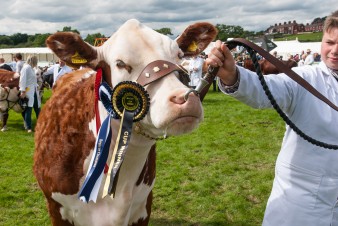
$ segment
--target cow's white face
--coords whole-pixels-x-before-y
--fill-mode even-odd
[[[112,82],[113,86],[122,81],[130,80],[136,81],[143,69],[150,63],[156,60],[163,60],[171,62],[175,64],[180,64],[183,53],[179,48],[177,43],[166,36],[160,34],[134,20],[131,20],[126,23],[102,46],[98,50],[99,55],[110,65]],[[141,122],[144,127],[154,136],[167,135],[177,135],[189,132],[196,128],[203,118],[203,112],[199,97],[192,94],[187,102],[184,99],[184,95],[189,89],[178,80],[176,73],[172,73],[150,84],[145,87],[150,97],[150,108],[148,114]]]

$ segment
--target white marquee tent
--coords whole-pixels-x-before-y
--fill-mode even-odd
[[[277,55],[282,56],[285,61],[290,53],[292,55],[299,54],[303,51],[306,52],[308,48],[309,49],[310,49],[312,53],[315,53],[316,52],[320,54],[321,44],[321,42],[300,42],[298,40],[294,40],[290,41],[273,41],[277,46],[276,48],[271,51],[277,51]]]
[[[29,55],[36,55],[38,58],[39,64],[37,65],[42,66],[47,66],[52,63],[55,63],[58,59],[58,58],[49,48],[45,47],[37,47],[35,48],[14,48],[0,49],[0,57],[2,57],[6,60],[4,61],[9,63],[13,61],[13,56],[17,53],[21,53],[23,57],[23,60],[26,60]]]

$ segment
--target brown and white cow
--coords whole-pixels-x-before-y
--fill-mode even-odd
[[[273,74],[277,74],[281,72],[276,68],[276,66],[271,63],[267,60],[266,59],[262,59],[258,61],[261,71],[263,75]],[[248,58],[244,60],[244,64],[243,67],[250,70],[254,72],[256,72],[256,70],[252,60],[249,58]],[[297,65],[298,65],[296,61],[289,59],[287,60],[281,60],[281,62],[287,66],[289,68],[297,67]]]
[[[19,78],[14,78],[14,72],[0,69],[0,121],[2,121],[1,131],[3,132],[7,130],[7,123],[9,116],[9,110],[11,109],[18,113],[22,113],[22,109],[18,103],[19,97]]]
[[[203,110],[199,97],[192,92],[186,101],[183,96],[190,89],[179,81],[177,74],[173,72],[145,86],[150,98],[150,107],[146,116],[138,123],[137,131],[134,123],[131,139],[121,167],[114,197],[108,196],[87,203],[79,200],[78,193],[85,179],[86,173],[93,153],[97,132],[95,108],[95,80],[97,73],[92,68],[103,68],[103,79],[112,87],[123,81],[136,81],[143,70],[149,63],[161,60],[175,64],[179,64],[183,56],[189,56],[200,54],[215,37],[217,32],[214,26],[208,23],[197,23],[188,27],[181,36],[173,40],[143,25],[136,20],[129,20],[101,46],[95,47],[84,42],[79,35],[72,33],[57,33],[49,37],[46,43],[56,54],[70,66],[77,67],[84,65],[91,68],[77,70],[62,77],[53,88],[53,94],[42,109],[37,124],[35,136],[34,174],[46,198],[49,212],[53,225],[100,225],[123,226],[132,225],[137,226],[148,225],[151,211],[152,195],[152,190],[155,180],[155,139],[164,135],[173,136],[190,132],[197,127],[203,118]],[[111,125],[113,132],[108,160],[112,158],[112,153],[115,145],[116,135],[119,129],[120,120],[112,120]],[[109,114],[99,101],[98,110],[101,120]]]

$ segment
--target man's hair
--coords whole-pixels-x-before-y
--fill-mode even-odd
[[[4,63],[5,62],[4,58],[1,57],[0,59],[0,63]]]
[[[325,32],[329,32],[332,28],[338,28],[338,10],[334,12],[329,16],[327,17],[324,23],[323,31]]]
[[[15,59],[16,58],[20,60],[22,60],[22,56],[21,53],[16,53],[15,55]]]

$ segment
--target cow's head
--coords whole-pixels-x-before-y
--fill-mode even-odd
[[[150,28],[143,25],[136,20],[129,20],[101,46],[97,47],[92,46],[82,40],[80,36],[74,33],[60,32],[49,37],[46,42],[48,47],[52,49],[57,56],[73,67],[88,66],[94,69],[99,67],[103,69],[104,73],[104,79],[113,87],[123,81],[136,81],[146,66],[150,63],[159,60],[170,62],[174,64],[180,64],[183,57],[189,57],[198,54],[204,50],[215,37],[217,33],[216,27],[208,23],[197,23],[188,27],[176,40],[172,40],[168,37],[157,32]],[[150,98],[150,106],[149,111],[145,118],[141,121],[142,126],[153,136],[157,136],[165,134],[170,135],[176,135],[192,131],[199,123],[203,118],[203,112],[201,104],[198,97],[193,94],[188,100],[184,100],[184,94],[190,89],[182,84],[177,77],[177,73],[172,72],[150,84],[145,86]]]

